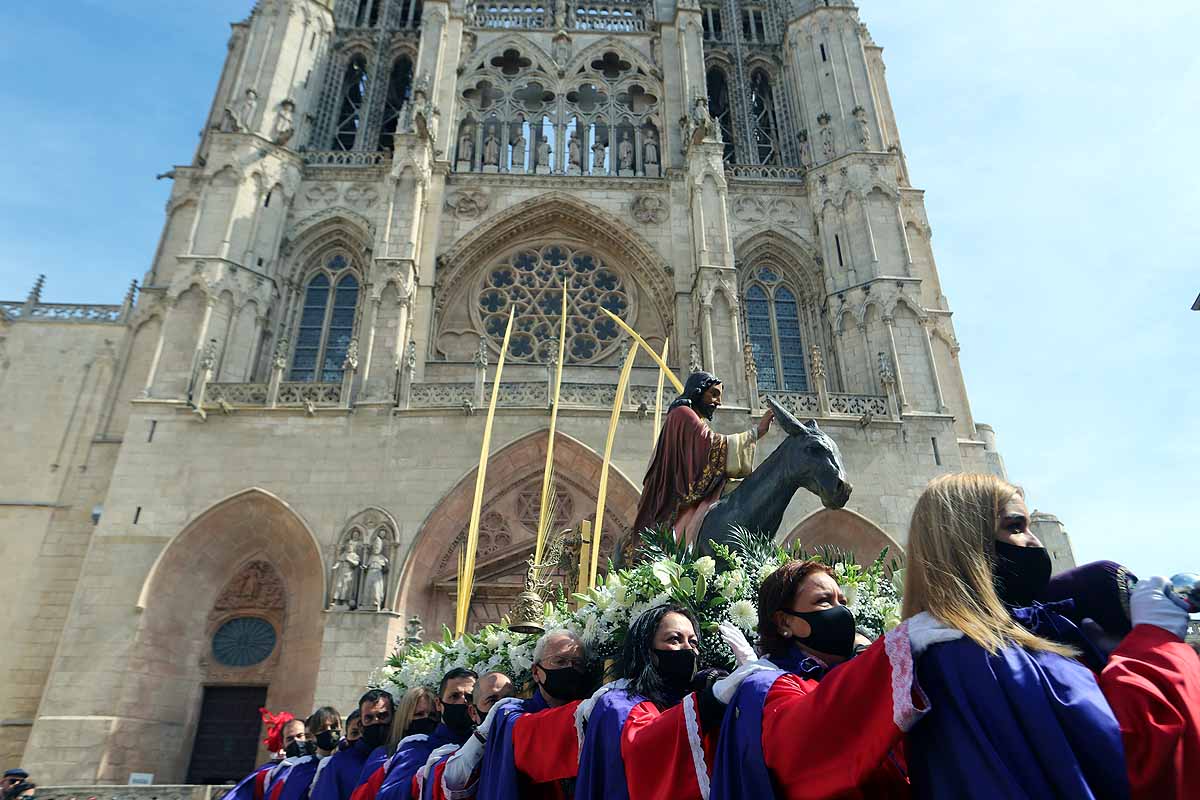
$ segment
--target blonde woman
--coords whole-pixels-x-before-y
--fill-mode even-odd
[[[426,741],[438,726],[440,721],[436,705],[436,697],[432,691],[422,686],[409,689],[396,704],[386,743],[389,756],[385,762],[368,771],[364,769],[360,776],[359,784],[351,796],[352,800],[376,800],[388,775],[397,758],[396,753],[404,743],[416,743]]]
[[[1002,596],[1018,586],[1032,594],[1049,578],[1049,558],[1028,528],[1028,512],[1020,489],[992,475],[952,474],[931,481],[914,508],[909,532],[903,615],[912,633],[918,680],[929,700],[929,712],[907,735],[906,752],[915,797],[960,797],[968,786],[972,797],[1021,798],[1129,797],[1143,796],[1144,780],[1136,775],[1145,766],[1126,759],[1128,746],[1152,740],[1157,729],[1150,715],[1116,718],[1109,701],[1119,697],[1124,705],[1138,705],[1150,687],[1127,682],[1104,695],[1093,673],[1075,659],[1074,649],[1038,636],[1013,620]],[[1158,583],[1149,582],[1133,603],[1135,632],[1175,616]],[[1126,639],[1127,657],[1153,656],[1133,633]]]

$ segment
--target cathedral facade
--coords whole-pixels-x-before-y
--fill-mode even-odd
[[[13,571],[3,630],[0,762],[22,763],[44,783],[125,783],[132,772],[153,773],[156,783],[216,783],[248,770],[258,755],[257,706],[303,714],[324,703],[347,710],[399,639],[452,624],[458,554],[465,538],[487,406],[508,314],[516,316],[501,383],[484,498],[471,625],[500,619],[520,589],[536,526],[564,288],[567,329],[554,470],[560,528],[592,516],[618,372],[631,342],[601,310],[619,315],[681,374],[704,368],[724,380],[725,402],[714,427],[730,433],[755,424],[767,395],[820,424],[839,444],[855,490],[846,511],[826,511],[804,492],[792,501],[779,536],[848,547],[864,558],[903,546],[910,508],[929,478],[946,471],[1004,472],[992,429],[972,418],[949,306],[939,282],[921,190],[911,186],[878,46],[848,0],[548,0],[537,4],[423,0],[262,0],[236,25],[196,154],[175,169],[162,236],[148,270],[119,306],[43,304],[40,279],[26,300],[0,304],[1,552]],[[631,528],[653,437],[659,368],[639,356],[615,438],[602,553]],[[1055,518],[1039,514],[1036,528],[1062,566],[1071,560],[1065,534]],[[759,449],[771,450],[783,436],[776,427]]]

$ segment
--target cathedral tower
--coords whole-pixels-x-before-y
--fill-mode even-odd
[[[470,624],[498,620],[518,593],[536,526],[561,299],[567,289],[568,329],[554,472],[563,527],[592,516],[616,377],[631,343],[600,309],[620,315],[682,374],[703,367],[725,380],[725,405],[714,424],[727,433],[753,425],[769,394],[837,439],[856,489],[847,510],[827,511],[808,493],[793,499],[779,536],[853,548],[862,560],[903,545],[910,508],[930,477],[957,470],[1004,472],[992,430],[971,417],[949,305],[940,288],[921,191],[911,186],[878,48],[850,1],[552,0],[536,4],[459,0],[259,0],[233,33],[197,151],[176,168],[162,238],[138,290],[121,306],[49,306],[39,296],[0,305],[0,388],[26,398],[0,421],[22,445],[1,463],[0,483],[34,504],[0,505],[1,555],[30,565],[14,595],[40,598],[37,624],[11,619],[0,718],[14,722],[0,753],[52,784],[126,783],[130,772],[152,772],[159,783],[220,782],[256,761],[256,705],[303,714],[326,702],[346,711],[397,640],[450,623],[487,401],[509,310],[517,317],[499,394]],[[658,367],[639,356],[617,434],[602,550],[629,531],[651,447]]]

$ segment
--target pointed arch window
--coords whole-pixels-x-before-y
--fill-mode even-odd
[[[367,59],[361,54],[357,54],[352,57],[347,65],[342,84],[341,101],[338,114],[332,149],[348,151],[354,149],[361,125],[368,85]]]
[[[336,255],[330,259],[325,268],[312,275],[306,285],[289,380],[304,381],[337,382],[342,379],[342,366],[352,338],[360,286],[358,278],[343,255]]]
[[[412,63],[408,56],[401,56],[396,59],[392,67],[385,104],[382,129],[380,134],[378,149],[384,152],[391,152],[394,147],[394,139],[398,126],[401,113],[410,98],[412,80]]]
[[[724,144],[724,161],[731,163],[736,162],[736,153],[733,128],[733,118],[726,75],[721,69],[715,67],[707,71],[706,81],[709,109],[711,115],[719,124]]]
[[[809,387],[801,329],[799,304],[793,291],[781,282],[780,276],[768,267],[761,267],[745,291],[746,326],[757,368],[759,390],[807,392]]]
[[[769,77],[765,70],[757,69],[751,74],[750,89],[750,102],[754,125],[755,155],[758,164],[775,164],[779,161],[778,136],[774,100]]]

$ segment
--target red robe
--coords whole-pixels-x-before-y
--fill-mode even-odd
[[[679,528],[687,526],[679,519],[698,507],[704,510],[719,498],[727,480],[728,437],[717,433],[688,405],[669,410],[645,476],[634,531],[638,532],[664,523]]]
[[[1166,800],[1196,797],[1200,786],[1200,659],[1190,646],[1168,631],[1153,625],[1139,625],[1126,637],[1112,654],[1099,678],[1100,686],[1120,726],[1124,747],[1133,800]]]
[[[621,755],[624,760],[629,800],[683,800],[707,797],[711,767],[714,762],[719,729],[706,735],[700,727],[696,694],[686,695],[681,702],[662,712],[651,701],[645,701],[632,708],[621,732]]]
[[[575,726],[575,714],[580,702],[575,701],[562,706],[520,716],[513,724],[513,758],[517,772],[529,782],[522,787],[522,797],[556,800],[565,797],[560,781],[575,778],[578,771],[579,757],[578,738]]]
[[[928,711],[928,702],[915,679],[907,632],[903,626],[881,637],[860,655],[833,670],[817,684],[790,673],[783,674],[770,688],[763,711],[762,745],[764,757],[778,796],[790,800],[818,800],[824,798],[905,797],[909,790],[902,771],[890,760],[899,752],[904,734]]]

